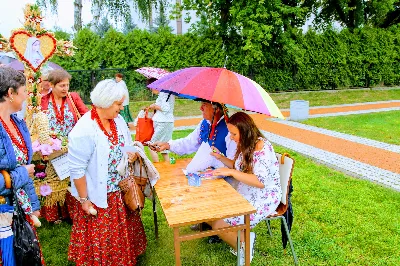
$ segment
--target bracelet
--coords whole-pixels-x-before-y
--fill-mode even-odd
[[[4,178],[5,184],[5,188],[7,189],[11,189],[12,185],[11,184],[11,178],[9,174],[6,170],[2,170],[0,171]]]
[[[81,204],[82,204],[90,199],[89,198],[88,196],[86,197],[79,197],[79,200]]]

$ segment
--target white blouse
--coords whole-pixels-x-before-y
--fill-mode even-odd
[[[158,122],[174,122],[174,116],[173,114],[175,101],[175,97],[172,93],[169,98],[168,100],[169,93],[160,92],[156,100],[155,104],[159,106],[160,106],[161,110],[157,110],[152,119],[153,121]]]
[[[68,155],[72,193],[72,196],[79,197],[73,180],[86,176],[87,192],[91,202],[98,207],[103,208],[108,208],[107,198],[108,157],[110,153],[110,149],[108,139],[101,130],[96,121],[91,119],[91,112],[87,112],[77,123],[68,136]],[[123,118],[119,115],[114,120],[116,123],[118,134],[123,134],[125,141],[125,145],[133,146],[133,144],[129,130]]]
[[[201,125],[203,121],[203,119],[196,127],[192,133],[187,136],[183,138],[168,141],[170,147],[170,151],[171,151],[180,155],[193,153],[197,151],[202,143],[199,144],[200,132]],[[227,148],[226,155],[229,159],[233,159],[235,155],[237,146],[235,142],[230,138],[230,134],[229,131],[225,139],[226,146]],[[223,117],[217,122],[219,123],[222,121]],[[206,121],[211,124],[208,120]]]

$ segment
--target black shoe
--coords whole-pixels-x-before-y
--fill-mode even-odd
[[[191,225],[190,228],[191,230],[196,231],[200,231],[200,224],[193,224],[195,225]]]
[[[223,240],[216,235],[212,236],[210,236],[208,240],[209,245],[210,244],[221,243],[222,241]]]
[[[195,224],[190,226],[190,229],[194,231],[200,231],[200,229],[203,230],[210,230],[213,228],[210,225],[204,222],[200,224]]]

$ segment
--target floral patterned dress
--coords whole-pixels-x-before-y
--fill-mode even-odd
[[[69,259],[75,262],[77,266],[84,265],[92,266],[109,265],[136,265],[136,258],[145,251],[147,244],[145,232],[139,213],[129,210],[122,201],[122,195],[118,183],[124,178],[117,172],[117,167],[121,160],[123,155],[120,148],[124,146],[124,140],[123,135],[119,135],[119,144],[113,145],[109,140],[110,152],[108,159],[107,201],[108,207],[105,209],[94,206],[97,211],[97,216],[88,215],[84,213],[82,208],[77,208],[77,214],[74,218],[69,249]]]
[[[28,195],[23,188],[19,188],[21,189],[17,189],[16,194],[18,202],[21,206],[25,213],[25,214],[29,215],[33,213],[32,208],[31,201]],[[12,145],[16,156],[17,166],[20,166],[28,164],[27,163],[26,157],[24,153],[12,142]],[[21,139],[17,136],[16,137],[20,143]]]
[[[57,121],[56,115],[52,101],[49,101],[48,105],[48,109],[47,116],[49,120],[49,126],[50,130],[64,137],[68,136],[69,132],[71,131],[75,124],[74,116],[69,107],[67,101],[64,104],[64,120],[62,124]],[[49,222],[54,222],[69,218],[73,213],[76,203],[74,199],[68,191],[66,197],[65,204],[61,205],[57,203],[51,206],[43,206],[41,210],[42,216]],[[56,107],[60,110],[61,105]]]
[[[282,194],[279,171],[279,163],[277,159],[273,148],[271,144],[266,138],[258,138],[264,142],[263,148],[259,151],[255,151],[253,155],[253,173],[257,176],[259,181],[265,186],[262,189],[247,185],[241,182],[236,183],[236,190],[256,208],[256,213],[250,215],[250,227],[252,228],[269,215],[274,213],[281,200]],[[223,220],[231,225],[244,224],[244,216],[240,216],[236,217],[223,219]],[[235,169],[240,171],[243,158],[241,153],[235,162]]]
[[[73,114],[69,109],[69,107],[67,101],[65,102],[64,111],[64,122],[60,124],[57,120],[52,101],[49,101],[48,106],[48,111],[47,115],[49,120],[49,126],[50,130],[60,134],[60,135],[64,136],[68,136],[69,132],[71,131],[75,124],[75,122]],[[60,106],[57,106],[58,110],[60,110]]]

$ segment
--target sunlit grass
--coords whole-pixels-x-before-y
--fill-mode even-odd
[[[400,111],[390,111],[384,112],[366,114],[348,115],[344,116],[328,117],[313,118],[302,122],[306,124],[344,133],[371,139],[391,144],[400,145]]]

